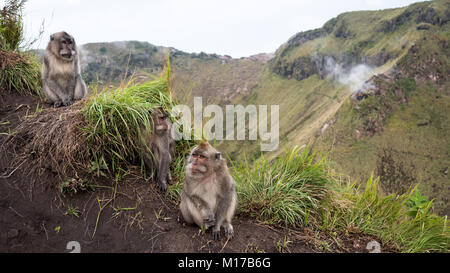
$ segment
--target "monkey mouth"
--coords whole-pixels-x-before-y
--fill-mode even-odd
[[[204,173],[206,172],[206,168],[203,166],[192,166],[191,171],[192,174],[197,174]]]
[[[60,55],[63,58],[68,60],[72,60],[75,52],[71,50],[61,50]]]

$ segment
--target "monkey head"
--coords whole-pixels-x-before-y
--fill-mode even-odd
[[[207,177],[218,170],[223,164],[223,159],[220,152],[215,149],[207,142],[204,142],[193,148],[187,160],[186,173],[190,176],[200,176]]]
[[[61,32],[55,33],[50,36],[50,41],[48,46],[53,54],[58,57],[59,57],[63,60],[68,61],[73,61],[77,53],[75,41],[73,37],[69,34],[63,31]]]
[[[166,111],[161,107],[158,108],[153,110],[149,110],[151,117],[155,135],[163,135],[170,130],[170,123],[168,120],[169,115],[167,111]]]

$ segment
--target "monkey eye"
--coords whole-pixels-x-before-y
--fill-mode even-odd
[[[207,157],[203,155],[199,155],[199,158],[204,159]]]

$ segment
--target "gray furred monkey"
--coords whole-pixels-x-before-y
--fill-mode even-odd
[[[156,182],[159,189],[163,192],[167,191],[167,185],[172,183],[172,179],[170,171],[170,166],[174,153],[174,149],[175,143],[170,134],[172,124],[168,117],[169,115],[165,110],[160,107],[156,109],[150,110],[151,124],[150,130],[147,130],[143,127],[141,127],[141,147],[144,161],[149,171],[153,172],[153,178]]]
[[[84,98],[87,92],[85,83],[80,74],[79,56],[75,41],[73,37],[67,33],[63,31],[51,35],[48,45],[44,54],[44,62],[43,62],[41,74],[43,86],[43,91],[48,100],[54,104],[54,107],[65,106],[71,105],[75,100],[79,100]]]
[[[207,142],[203,142],[194,148],[191,152],[187,160],[186,171],[186,177],[181,195],[180,209],[184,221],[190,224],[194,223],[201,227],[207,228],[212,227],[212,232],[214,240],[220,239],[220,230],[223,226],[226,238],[232,238],[234,232],[231,222],[237,206],[237,196],[235,188],[235,182],[229,172],[227,165],[220,152],[215,149]]]

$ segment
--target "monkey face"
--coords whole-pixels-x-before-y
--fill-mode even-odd
[[[161,108],[155,111],[150,111],[153,120],[155,131],[156,134],[160,135],[164,134],[169,130],[168,113],[164,110]]]
[[[72,61],[73,60],[75,55],[76,55],[76,49],[75,42],[72,36],[65,32],[60,32],[54,34],[50,36],[50,43],[52,43],[53,48],[56,49],[56,53],[63,59],[68,61]]]
[[[208,169],[206,165],[207,157],[203,154],[198,151],[195,151],[191,156],[191,162],[192,166],[191,170],[193,174],[199,173],[203,173],[207,172]]]
[[[188,163],[187,170],[189,172],[193,175],[205,175],[211,173],[215,170],[216,165],[220,164],[221,157],[221,153],[217,152],[215,149],[206,142],[201,144],[194,148],[188,159]]]

